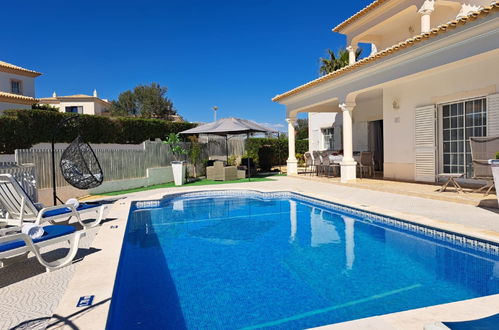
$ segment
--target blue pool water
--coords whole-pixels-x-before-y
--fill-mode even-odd
[[[177,197],[163,200],[148,208],[144,203],[132,206],[126,232],[107,325],[107,329],[252,329],[257,328],[300,329],[499,293],[499,257],[493,253],[455,244],[394,227],[355,213],[316,203],[298,196],[266,198],[250,195],[246,196]]]

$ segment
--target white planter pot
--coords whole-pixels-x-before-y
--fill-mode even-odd
[[[491,165],[491,167],[494,179],[495,188],[498,201],[498,205],[499,203],[499,160],[489,160],[489,162]]]
[[[174,179],[175,184],[176,186],[180,186],[184,184],[185,182],[186,167],[187,167],[185,162],[181,161],[173,161],[175,162],[171,162]]]

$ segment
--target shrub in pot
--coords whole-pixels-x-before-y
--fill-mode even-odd
[[[185,162],[181,160],[181,156],[187,153],[187,149],[186,151],[181,144],[180,138],[178,133],[170,133],[167,137],[164,143],[169,145],[173,156],[174,161],[171,162],[174,179],[175,185],[180,186],[185,183],[186,171],[186,166]]]

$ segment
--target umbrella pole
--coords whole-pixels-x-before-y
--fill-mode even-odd
[[[248,175],[248,181],[251,181],[251,172],[250,163],[250,159],[249,154],[247,158]],[[249,133],[247,133],[247,143],[249,146]]]
[[[228,135],[226,135],[226,166],[228,166],[228,159],[229,155],[228,157],[229,152],[228,147]]]
[[[281,133],[277,132],[278,146],[279,146],[278,150],[278,154],[279,170],[279,174],[282,174],[281,165],[281,144],[279,140],[280,136],[280,134]]]

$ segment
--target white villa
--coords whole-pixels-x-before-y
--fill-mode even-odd
[[[39,103],[58,107],[60,112],[94,115],[107,115],[111,104],[108,100],[99,98],[96,90],[95,89],[92,96],[83,94],[64,96],[58,96],[54,91],[52,97],[39,99]]]
[[[381,159],[384,177],[401,180],[434,182],[438,173],[469,173],[471,155],[466,140],[473,136],[498,136],[499,130],[499,1],[481,0],[458,1],[442,0],[377,0],[332,29],[346,36],[350,59],[348,66],[274,97],[273,101],[285,105],[289,136],[288,173],[297,173],[297,161],[295,157],[294,124],[298,113],[309,113],[310,150],[344,150],[341,165],[341,181],[345,182],[356,178],[356,163],[353,157],[355,151],[371,151]],[[359,43],[373,44],[371,55],[356,62],[355,51]]]
[[[6,62],[0,61],[0,114],[3,110],[10,109],[25,108],[30,109],[32,104],[38,103],[35,97],[35,78],[41,75],[41,73],[14,65]]]

